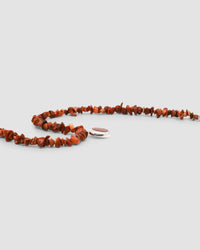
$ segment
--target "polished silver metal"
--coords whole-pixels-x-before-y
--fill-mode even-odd
[[[108,138],[110,136],[110,132],[106,129],[102,128],[94,128],[90,129],[89,133],[93,136],[99,138]]]

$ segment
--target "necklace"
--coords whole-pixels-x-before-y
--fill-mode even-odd
[[[49,137],[51,136],[29,138],[24,136],[24,134],[19,135],[15,132],[11,130],[7,130],[3,128],[0,128],[0,137],[4,138],[8,142],[14,140],[15,144],[24,144],[25,146],[32,145],[37,145],[40,147],[51,146],[49,147],[71,146],[74,144],[78,144],[86,139],[89,134],[96,137],[103,138],[108,137],[110,134],[108,130],[103,128],[93,128],[88,132],[82,125],[75,128],[71,122],[67,127],[64,123],[57,123],[47,122],[46,118],[54,118],[59,117],[63,115],[68,115],[77,116],[77,112],[78,113],[88,112],[98,114],[98,113],[107,114],[114,114],[115,112],[119,114],[133,114],[138,115],[142,114],[153,116],[151,115],[156,115],[157,118],[162,117],[160,116],[166,117],[170,116],[180,118],[182,121],[186,116],[193,120],[200,120],[200,116],[196,115],[192,112],[181,110],[182,111],[174,110],[170,110],[166,108],[162,109],[154,109],[154,107],[149,108],[145,107],[144,108],[137,106],[129,106],[123,107],[123,103],[120,104],[114,107],[105,106],[105,107],[100,106],[74,107],[70,107],[67,109],[63,109],[54,111],[50,111],[44,112],[39,115],[34,115],[32,119],[32,123],[36,126],[40,127],[44,130],[51,130],[55,132],[60,132],[65,135],[71,132],[71,137],[63,139],[59,137],[55,139]]]

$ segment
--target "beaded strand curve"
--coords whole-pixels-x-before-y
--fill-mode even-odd
[[[50,146],[51,147],[70,146],[78,144],[86,139],[88,135],[88,131],[81,125],[81,126],[74,127],[71,123],[67,126],[63,123],[57,123],[47,122],[46,118],[54,118],[69,114],[76,117],[78,113],[88,112],[98,114],[96,113],[114,114],[115,112],[119,114],[131,114],[139,115],[143,113],[146,115],[156,115],[157,118],[162,117],[160,116],[166,117],[170,116],[180,118],[182,121],[186,116],[193,120],[199,120],[199,116],[191,112],[182,110],[181,111],[175,110],[170,110],[167,108],[162,109],[146,108],[148,107],[143,108],[138,106],[129,106],[123,107],[123,103],[120,104],[114,107],[104,106],[106,107],[98,106],[92,106],[92,105],[85,107],[70,107],[66,110],[62,109],[61,110],[51,111],[44,112],[39,115],[34,115],[32,119],[32,123],[36,126],[40,127],[44,130],[51,130],[55,132],[60,132],[65,135],[70,132],[75,134],[74,136],[72,133],[70,138],[63,139],[59,137],[55,139],[49,137],[51,136],[29,138],[24,136],[24,134],[19,135],[19,134],[11,130],[7,130],[3,128],[0,128],[0,137],[5,138],[6,141],[9,142],[13,140],[15,144],[24,144],[25,146],[32,145],[37,145],[40,147]]]

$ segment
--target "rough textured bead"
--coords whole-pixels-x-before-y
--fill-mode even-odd
[[[39,147],[44,147],[45,145],[45,138],[43,137],[41,137],[37,139],[37,143]]]
[[[55,141],[55,145],[58,149],[61,145],[61,140],[58,136],[58,139],[57,137]]]
[[[75,137],[77,136],[71,135],[70,141],[74,144],[79,144],[80,142],[79,138]]]

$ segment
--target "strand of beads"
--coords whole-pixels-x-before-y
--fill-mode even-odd
[[[48,134],[46,137],[39,137],[29,138],[24,136],[24,134],[19,135],[18,133],[11,130],[7,130],[3,128],[0,128],[0,137],[4,138],[8,142],[14,140],[15,144],[24,144],[25,146],[32,145],[37,145],[40,147],[51,146],[49,147],[71,146],[74,144],[76,145],[85,140],[88,136],[88,132],[82,125],[75,127],[71,123],[67,126],[63,123],[57,123],[47,122],[46,118],[54,118],[59,117],[63,115],[68,115],[77,116],[77,112],[78,113],[88,112],[98,114],[98,113],[107,114],[114,114],[115,112],[119,114],[141,115],[142,114],[149,115],[153,116],[154,114],[157,118],[161,117],[176,117],[182,120],[186,117],[188,117],[193,120],[199,120],[199,116],[187,110],[186,111],[182,110],[181,111],[175,110],[171,110],[167,108],[161,109],[155,109],[154,107],[150,107],[152,108],[136,106],[137,105],[123,107],[123,102],[122,104],[113,107],[107,106],[104,107],[100,106],[92,106],[92,105],[85,107],[70,107],[64,111],[64,109],[53,111],[52,110],[33,116],[32,121],[35,126],[41,127],[44,131],[51,130],[55,132],[60,132],[66,135],[71,132],[72,133],[70,138],[66,137],[65,139],[58,137],[55,139],[51,138]]]

